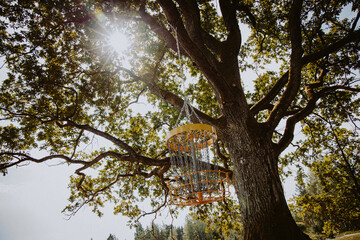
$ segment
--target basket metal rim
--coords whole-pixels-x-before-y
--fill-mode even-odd
[[[206,124],[198,123],[190,123],[192,124],[188,124],[177,127],[169,131],[166,136],[166,141],[167,141],[172,137],[180,133],[187,132],[193,130],[206,130],[212,132],[215,137],[216,135],[216,131],[214,127],[210,125]]]

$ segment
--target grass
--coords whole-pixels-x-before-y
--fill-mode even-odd
[[[360,240],[360,231],[354,231],[352,232],[347,232],[339,234],[336,239],[339,240]],[[350,235],[355,233],[357,233],[357,235],[354,235],[352,236]]]
[[[360,235],[355,235],[357,236],[346,236],[335,238],[338,240],[360,240]]]
[[[334,240],[360,240],[360,230],[356,231],[351,231],[340,233],[335,236]],[[316,240],[322,240],[326,239],[329,240],[332,238],[326,238],[325,235],[321,234],[312,234],[307,233],[310,237],[311,239]],[[356,233],[358,235],[352,236],[348,236]]]

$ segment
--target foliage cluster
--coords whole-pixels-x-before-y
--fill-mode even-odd
[[[302,131],[308,138],[298,142],[299,148],[287,157],[292,158],[297,158],[301,157],[301,164],[298,164],[297,183],[297,194],[293,201],[293,210],[300,218],[308,229],[315,233],[323,233],[330,237],[336,233],[347,231],[356,230],[360,229],[360,160],[359,156],[360,150],[358,119],[354,119],[353,116],[347,113],[351,107],[356,107],[358,112],[357,104],[359,100],[345,102],[353,104],[340,105],[339,99],[350,96],[336,95],[334,101],[338,108],[332,110],[331,112],[325,109],[317,114],[316,118],[304,122],[304,127]],[[339,121],[339,118],[345,118],[345,121]]]

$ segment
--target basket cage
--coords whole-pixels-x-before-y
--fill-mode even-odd
[[[170,200],[172,204],[177,205],[191,206],[209,203],[217,201],[224,199],[230,195],[229,186],[229,177],[228,172],[217,170],[202,170],[204,171],[193,172],[184,174],[180,176],[175,177],[167,183],[170,190]]]
[[[228,172],[219,170],[218,165],[212,144],[216,141],[216,136],[215,131],[211,126],[203,124],[189,124],[182,128],[176,129],[168,139],[167,144],[170,154],[170,159],[175,175],[172,180],[168,182],[171,203],[175,205],[198,205],[217,201],[229,196],[229,177]]]

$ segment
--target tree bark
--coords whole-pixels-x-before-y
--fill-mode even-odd
[[[259,124],[243,121],[240,115],[241,111],[231,111],[226,114],[226,125],[218,130],[218,134],[228,149],[234,164],[234,175],[233,182],[240,206],[245,240],[309,240],[310,238],[299,229],[294,220],[287,205],[278,171],[278,156],[275,150],[275,145],[271,142],[271,138],[264,127]]]

